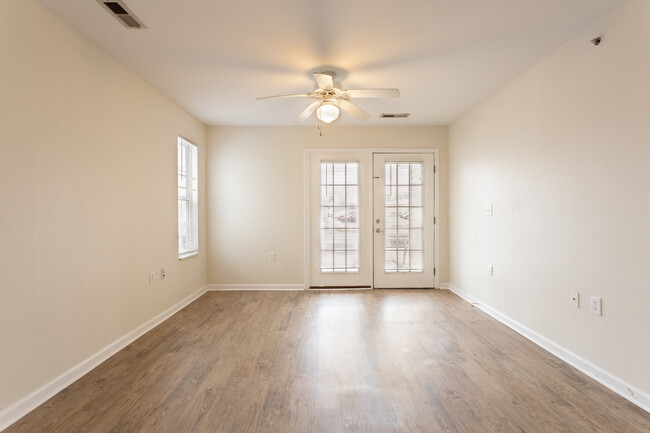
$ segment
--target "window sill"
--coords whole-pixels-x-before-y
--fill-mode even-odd
[[[198,251],[195,252],[187,253],[179,256],[179,260],[184,260],[192,257],[200,255]]]

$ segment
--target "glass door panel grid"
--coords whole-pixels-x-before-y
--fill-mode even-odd
[[[358,180],[359,168],[359,162],[322,162],[320,169],[320,271],[324,273],[341,273],[359,272],[359,184]]]
[[[400,272],[423,272],[424,266],[424,222],[423,193],[423,162],[385,162],[385,245],[384,249],[385,263],[385,272],[389,273]]]

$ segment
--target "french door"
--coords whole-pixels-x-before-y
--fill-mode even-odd
[[[374,169],[373,231],[374,237],[373,248],[374,288],[417,288],[434,287],[434,175],[432,154],[374,154]]]
[[[434,287],[434,155],[430,153],[378,153],[351,150],[338,153],[312,152],[308,155],[309,199],[310,256],[309,267],[309,286],[313,288],[327,287],[332,288],[399,288]]]
[[[310,164],[311,190],[311,278],[310,287],[351,287],[370,288],[372,284],[372,261],[368,252],[372,241],[370,233],[370,187],[371,169],[369,155],[351,153],[324,153],[312,155]]]

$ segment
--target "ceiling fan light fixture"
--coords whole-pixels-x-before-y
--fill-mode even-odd
[[[338,119],[340,115],[340,110],[343,110],[354,118],[361,121],[369,119],[371,116],[349,100],[351,98],[396,98],[400,96],[399,90],[395,88],[385,88],[346,90],[340,82],[334,81],[336,74],[328,71],[326,72],[314,72],[314,77],[316,81],[313,92],[309,93],[281,95],[262,97],[258,97],[257,100],[302,97],[316,99],[308,105],[294,121],[296,123],[305,121],[308,118],[315,112],[318,120],[327,124],[331,123]]]
[[[328,124],[336,120],[339,116],[339,109],[333,102],[325,101],[317,108],[316,114],[317,118],[323,122]]]

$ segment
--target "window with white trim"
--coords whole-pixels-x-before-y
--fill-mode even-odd
[[[179,258],[183,258],[198,254],[198,154],[196,146],[183,138],[178,137],[177,157],[178,167],[178,236]]]
[[[423,177],[424,165],[420,162],[385,162],[385,272],[424,272],[424,228]]]
[[[359,272],[359,185],[358,180],[359,162],[321,162],[320,185],[321,192],[320,203],[320,271],[326,273]]]

